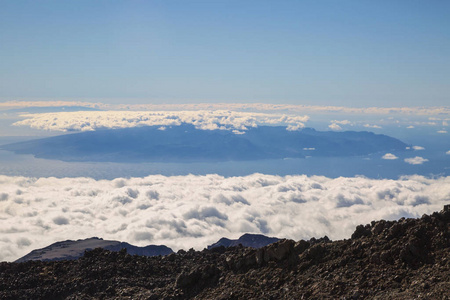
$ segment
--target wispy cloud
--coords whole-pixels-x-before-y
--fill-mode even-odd
[[[417,156],[413,158],[408,158],[404,159],[405,162],[409,164],[416,165],[418,165],[423,164],[423,163],[428,161],[429,160],[422,157]]]
[[[381,157],[383,158],[381,159],[390,160],[395,160],[399,158],[395,155],[391,153],[387,153]]]
[[[89,178],[36,178],[0,176],[0,189],[3,194],[0,209],[0,260],[14,260],[34,249],[46,246],[60,240],[85,238],[94,236],[130,242],[139,245],[164,244],[174,249],[202,248],[224,236],[235,238],[246,232],[261,233],[274,236],[298,239],[328,235],[332,239],[349,238],[355,226],[379,219],[395,219],[401,217],[415,217],[441,209],[447,203],[450,192],[450,177],[430,179],[419,176],[404,177],[398,180],[378,180],[358,177],[333,179],[319,176],[277,176],[254,174],[249,176],[225,178],[217,175],[193,176],[195,175],[169,177],[157,175],[140,178],[119,178],[112,180],[96,180]]]
[[[333,123],[328,126],[331,130],[338,131],[342,130],[342,127],[339,125],[335,123]]]
[[[331,124],[332,123],[343,125],[353,125],[353,123],[351,121],[347,120],[331,120]]]
[[[382,127],[378,125],[365,124],[364,127],[369,128],[381,129]]]
[[[412,148],[417,151],[422,150],[426,149],[425,148],[421,146],[413,146]]]

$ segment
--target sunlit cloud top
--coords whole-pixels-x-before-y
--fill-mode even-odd
[[[230,111],[123,111],[91,111],[87,112],[67,112],[36,114],[27,114],[22,116],[27,119],[14,123],[15,126],[28,126],[35,129],[58,131],[92,131],[98,129],[108,129],[127,128],[141,126],[177,126],[183,124],[193,124],[197,129],[208,130],[232,130],[236,133],[240,133],[251,127],[256,127],[259,125],[286,125],[288,130],[297,130],[304,127],[304,122],[308,122],[309,116],[304,116],[242,112]]]

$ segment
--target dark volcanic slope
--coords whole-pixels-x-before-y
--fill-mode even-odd
[[[227,130],[200,130],[191,125],[181,125],[159,130],[159,126],[153,126],[77,133],[6,145],[2,145],[2,149],[21,154],[32,154],[40,158],[55,159],[69,161],[145,162],[212,161],[246,160],[290,158],[299,158],[307,156],[323,156],[327,157],[365,155],[379,152],[404,151],[407,145],[397,139],[384,135],[379,135],[369,132],[320,132],[309,128],[298,131],[287,131],[285,127],[277,127],[261,126],[257,128],[251,128],[243,134],[236,134]]]
[[[199,252],[193,251],[181,251],[162,257],[131,256],[123,252],[111,252],[101,249],[93,250],[78,260],[51,262],[31,261],[23,263],[0,263],[0,299],[183,299],[187,298],[210,299],[404,299],[450,299],[450,206],[445,211],[426,215],[419,219],[401,219],[397,221],[380,221],[358,227],[350,240],[330,242],[326,237],[319,240],[301,241],[283,240],[259,249],[239,247],[220,247]]]

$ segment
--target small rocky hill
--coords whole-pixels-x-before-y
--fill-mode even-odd
[[[126,251],[112,252],[102,249],[91,250],[78,260],[54,261],[29,261],[22,263],[0,263],[0,299],[7,299],[419,299],[450,299],[450,205],[443,210],[417,219],[401,219],[397,221],[375,221],[370,224],[358,226],[350,239],[332,242],[327,238],[296,241],[282,240],[258,249],[239,246],[227,248],[223,246],[201,251],[179,251],[166,256],[150,257],[128,255]]]
[[[222,246],[227,247],[231,247],[241,245],[245,247],[260,248],[276,242],[281,239],[274,237],[268,237],[264,235],[258,234],[249,234],[247,233],[235,240],[226,238],[222,238],[217,242],[213,244],[208,246],[207,249],[211,249]]]

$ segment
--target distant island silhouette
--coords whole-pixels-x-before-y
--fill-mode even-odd
[[[269,159],[302,158],[309,156],[322,157],[360,156],[381,152],[405,151],[408,145],[397,139],[388,136],[365,131],[360,132],[350,131],[339,132],[327,131],[317,131],[309,127],[298,131],[288,131],[284,126],[261,126],[254,128],[250,128],[243,134],[239,134],[226,130],[200,130],[189,124],[184,124],[179,126],[171,126],[167,127],[151,126],[117,129],[109,129],[69,134],[4,145],[0,148],[19,154],[31,154],[38,158],[53,159],[65,161],[118,162],[200,162],[239,161]]]

